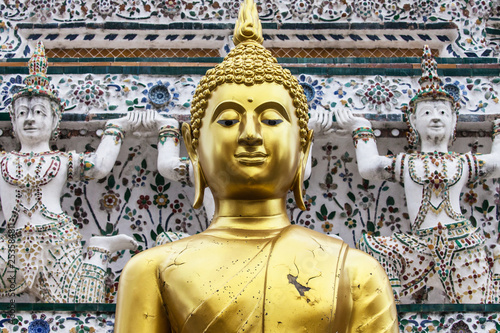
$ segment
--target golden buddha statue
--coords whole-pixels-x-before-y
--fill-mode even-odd
[[[236,25],[234,39],[236,46],[219,65],[208,71],[201,81],[193,97],[191,126],[184,122],[182,130],[188,153],[193,164],[196,184],[195,207],[202,205],[204,188],[208,186],[214,195],[215,209],[214,220],[205,232],[149,249],[133,257],[122,271],[119,287],[115,328],[116,333],[217,332],[398,332],[397,316],[392,290],[384,271],[375,259],[335,238],[290,223],[285,206],[287,192],[292,189],[299,207],[304,208],[302,193],[303,174],[313,133],[307,127],[307,103],[302,88],[288,70],[283,69],[262,45],[261,26],[253,0],[245,0]]]

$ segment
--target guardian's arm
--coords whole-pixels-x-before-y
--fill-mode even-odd
[[[354,116],[349,109],[345,108],[339,110],[335,110],[337,125],[343,130],[352,131],[353,140],[355,148],[359,173],[363,178],[373,180],[383,180],[392,179],[394,174],[395,162],[394,158],[379,155],[374,134],[369,121],[361,117]]]
[[[111,120],[106,123],[105,129],[100,143],[95,153],[92,154],[86,157],[85,162],[86,166],[85,175],[86,178],[95,178],[97,179],[105,177],[112,169],[118,156],[126,132],[127,132],[140,121],[140,116],[139,112],[129,112],[127,116],[120,118]]]
[[[332,127],[333,127],[332,113],[326,110],[319,112],[312,112],[308,124],[308,128],[313,130],[314,138],[323,136],[327,136],[335,131]],[[312,141],[309,153],[304,174],[304,180],[309,179],[312,169],[312,157],[313,147],[314,143]]]
[[[158,170],[161,175],[170,180],[186,183],[189,185],[191,181],[189,177],[189,173],[190,163],[188,157],[180,157],[180,137],[179,124],[177,120],[173,118],[166,118],[160,115],[156,115],[155,120],[159,135],[158,144]]]
[[[167,118],[155,113],[149,122],[158,128],[158,158],[157,162],[158,172],[164,177],[171,181],[177,181],[189,186],[193,186],[193,181],[189,174],[193,167],[188,157],[180,157],[180,137],[179,124],[177,120],[173,118]],[[209,222],[212,218],[215,210],[213,197],[210,188],[206,187],[204,197],[204,204]],[[184,238],[190,235],[186,233],[178,233]]]

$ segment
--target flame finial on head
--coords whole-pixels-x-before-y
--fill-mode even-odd
[[[45,96],[56,102],[59,106],[57,112],[60,113],[64,107],[61,103],[61,100],[58,96],[58,91],[51,87],[49,78],[47,76],[48,61],[45,55],[45,48],[42,42],[40,40],[36,46],[35,50],[28,63],[29,71],[29,75],[24,80],[25,87],[24,87],[15,94],[12,99],[12,103],[21,96]]]
[[[237,45],[244,42],[248,42],[252,41],[257,43],[262,44],[263,40],[262,29],[261,23],[259,18],[257,10],[256,5],[253,0],[244,0],[243,5],[239,12],[238,19],[236,22],[235,27],[233,39],[234,44]]]

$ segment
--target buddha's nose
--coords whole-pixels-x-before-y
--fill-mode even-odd
[[[260,131],[260,125],[255,117],[251,115],[247,115],[246,119],[241,124],[243,128],[239,137],[239,144],[253,146],[262,144],[262,137]]]

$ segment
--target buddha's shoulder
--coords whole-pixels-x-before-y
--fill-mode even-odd
[[[293,225],[288,232],[289,236],[297,247],[299,245],[304,242],[305,244],[313,242],[319,245],[324,249],[342,251],[345,255],[345,264],[348,266],[352,266],[356,267],[361,266],[370,270],[380,266],[377,260],[370,255],[358,249],[352,248],[340,238],[334,237],[303,227]]]
[[[196,237],[194,235],[189,237],[172,242],[150,248],[141,252],[137,254],[128,261],[125,268],[128,270],[137,269],[147,269],[156,270],[159,266],[170,258],[174,257],[186,249],[189,243]]]
[[[362,251],[354,248],[350,248],[347,255],[346,259],[355,263],[364,263],[377,264],[378,266],[378,261],[373,257],[365,252]]]
[[[308,245],[318,245],[325,249],[340,251],[344,251],[348,249],[349,246],[339,238],[330,236],[307,228],[301,226],[291,225],[281,236],[285,239],[289,239],[295,246],[300,247],[301,245],[308,248]]]
[[[355,279],[366,279],[368,278],[373,279],[376,281],[381,278],[387,279],[385,271],[380,264],[375,258],[368,254],[360,250],[354,248],[350,248],[346,254],[346,258],[344,263],[344,267],[347,272],[349,272],[349,275]]]

